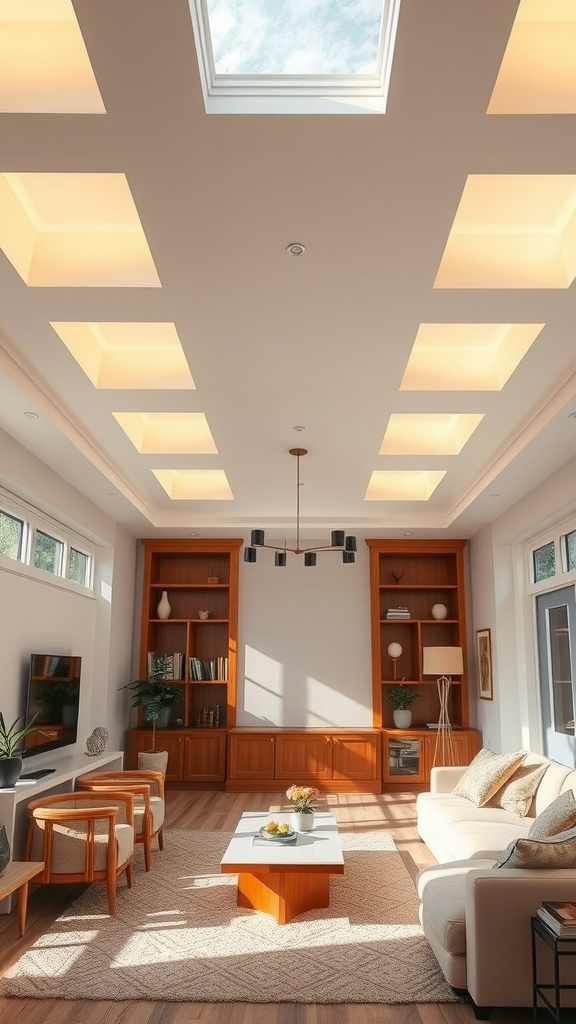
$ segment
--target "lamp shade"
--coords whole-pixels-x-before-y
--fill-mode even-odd
[[[441,676],[458,675],[463,673],[463,653],[461,647],[423,647],[423,675],[430,675]]]
[[[400,644],[396,642],[391,642],[387,649],[389,656],[393,659],[397,659],[401,656],[403,649]]]

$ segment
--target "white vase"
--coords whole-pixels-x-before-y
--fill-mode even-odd
[[[162,591],[161,599],[157,607],[157,614],[158,618],[164,620],[169,618],[171,611],[171,606],[168,599],[167,591]]]
[[[302,832],[312,831],[314,824],[314,813],[292,812],[290,819],[290,825],[295,831]]]
[[[444,604],[438,603],[434,604],[431,610],[433,618],[439,620],[446,618],[448,611],[447,607]]]
[[[412,716],[410,709],[395,709],[393,712],[393,717],[396,728],[402,729],[406,729],[410,727]]]

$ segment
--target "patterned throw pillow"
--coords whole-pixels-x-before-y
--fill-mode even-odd
[[[520,765],[509,780],[499,789],[490,801],[490,806],[502,808],[521,817],[525,817],[528,813],[532,804],[532,801],[542,777],[547,770],[548,764],[542,765]]]
[[[494,869],[501,868],[571,868],[576,867],[576,828],[572,828],[546,839],[519,838],[510,843],[502,855],[493,866]]]
[[[576,801],[572,790],[567,790],[559,796],[540,813],[533,822],[528,834],[528,839],[541,839],[548,838],[576,826]]]
[[[521,751],[509,754],[497,754],[487,749],[482,749],[475,757],[463,774],[453,790],[453,795],[457,795],[468,799],[479,807],[487,803],[496,792],[512,775],[527,755],[527,751]]]

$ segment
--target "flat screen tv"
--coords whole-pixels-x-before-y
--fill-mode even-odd
[[[81,657],[68,655],[31,654],[29,667],[25,721],[27,725],[36,715],[35,728],[26,738],[22,756],[28,757],[76,743],[81,673]]]

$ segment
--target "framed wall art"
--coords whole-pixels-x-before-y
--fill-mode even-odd
[[[478,671],[478,694],[480,699],[489,700],[493,700],[493,683],[492,662],[491,639],[491,632],[489,628],[476,631]]]

